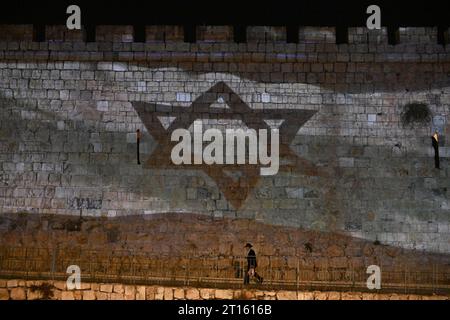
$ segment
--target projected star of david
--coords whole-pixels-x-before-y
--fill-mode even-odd
[[[278,127],[280,135],[280,164],[279,171],[297,172],[306,175],[317,175],[317,167],[308,161],[299,157],[291,150],[290,145],[300,127],[308,121],[316,112],[312,110],[284,109],[252,109],[230,88],[223,82],[219,82],[202,94],[188,107],[172,106],[142,102],[131,102],[150,135],[157,141],[157,146],[145,163],[145,167],[155,169],[195,169],[202,170],[213,179],[224,196],[235,209],[239,209],[260,178],[260,164],[214,164],[210,165],[202,164],[184,164],[174,165],[171,158],[171,150],[178,142],[171,141],[171,135],[174,130],[181,128],[188,129],[197,119],[234,120],[241,120],[244,125],[255,130],[264,129],[271,130],[270,121],[281,123]],[[210,107],[219,100],[226,104],[229,108],[216,108]],[[164,124],[160,119],[171,119]]]

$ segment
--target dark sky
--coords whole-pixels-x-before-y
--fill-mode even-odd
[[[94,24],[126,24],[130,25],[169,24],[194,24],[201,25],[205,24],[220,25],[298,25],[351,26],[364,25],[367,18],[366,9],[369,4],[378,4],[382,11],[382,26],[448,26],[450,22],[450,1],[435,1],[431,0],[417,1],[392,0],[388,1],[366,0],[355,1],[289,0],[242,0],[238,1],[214,0],[203,1],[199,0],[146,0],[108,1],[103,0],[80,1],[74,0],[44,1],[6,0],[1,3],[0,18],[0,23],[65,24],[67,6],[71,4],[79,4],[82,10],[82,18],[85,23]]]

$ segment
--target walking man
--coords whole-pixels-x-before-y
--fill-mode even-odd
[[[250,277],[255,277],[257,281],[258,281],[261,285],[263,281],[263,277],[261,277],[256,271],[257,264],[256,255],[255,251],[252,249],[252,245],[248,242],[244,247],[248,250],[247,255],[247,271],[244,278],[244,284],[249,284],[250,280]]]

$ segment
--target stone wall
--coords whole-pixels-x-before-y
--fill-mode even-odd
[[[299,44],[286,43],[284,28],[248,27],[246,43],[232,43],[231,27],[204,27],[197,29],[197,43],[184,43],[180,26],[146,27],[146,43],[133,42],[132,27],[97,26],[96,42],[83,42],[83,32],[69,32],[61,26],[46,26],[46,42],[31,42],[32,26],[1,26],[0,40],[0,214],[25,213],[106,217],[161,214],[172,212],[202,214],[215,218],[248,219],[266,224],[341,233],[393,246],[449,254],[450,248],[449,156],[450,48],[436,44],[436,28],[401,28],[399,45],[387,45],[386,29],[368,32],[365,28],[350,28],[349,44],[335,45],[334,28],[299,28]],[[251,109],[309,110],[315,113],[298,131],[290,144],[297,165],[282,167],[277,175],[264,177],[251,173],[246,180],[208,174],[205,167],[184,169],[147,165],[157,147],[156,138],[151,136],[134,106],[135,101],[167,108],[188,107],[212,87],[216,97],[238,97]],[[416,101],[426,103],[432,112],[432,120],[426,125],[404,126],[400,120],[404,104]],[[441,170],[435,170],[430,138],[435,129],[440,132]],[[224,181],[247,186],[245,196],[228,192]],[[140,149],[141,166],[136,163],[136,128],[143,133]],[[227,107],[223,99],[219,100],[212,108]]]
[[[208,300],[212,299],[223,300],[237,299],[242,300],[449,300],[449,296],[435,295],[431,296],[399,294],[386,294],[351,292],[331,292],[282,291],[264,291],[253,289],[243,289],[239,290],[181,287],[143,286],[103,283],[82,283],[80,289],[68,290],[65,281],[35,281],[13,280],[0,280],[0,300],[31,300],[44,299],[67,300]]]

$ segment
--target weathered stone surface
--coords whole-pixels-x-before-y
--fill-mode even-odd
[[[278,301],[279,300],[297,300],[297,292],[293,291],[278,291],[276,295]]]
[[[163,291],[164,296],[164,300],[173,300],[173,293],[174,289],[172,288],[164,288],[164,293]]]
[[[73,295],[75,300],[82,300],[83,292],[84,291],[78,290],[73,290]]]
[[[357,244],[354,239],[344,236],[327,233],[322,235],[318,232],[280,228],[248,221],[244,224],[230,220],[219,220],[215,222],[206,221],[199,216],[186,214],[182,218],[178,215],[174,215],[161,221],[162,215],[157,219],[141,221],[133,217],[119,223],[114,220],[107,225],[94,219],[84,222],[86,228],[96,230],[106,227],[113,228],[122,228],[120,232],[126,234],[131,243],[137,239],[146,239],[144,242],[148,242],[148,233],[154,233],[161,237],[161,242],[167,240],[170,234],[170,241],[175,241],[175,246],[183,246],[184,238],[182,230],[189,230],[189,226],[195,225],[197,229],[202,231],[188,238],[197,243],[200,239],[198,235],[206,233],[205,237],[228,237],[232,239],[237,238],[249,228],[256,228],[261,231],[261,241],[265,241],[260,246],[263,251],[273,254],[272,263],[275,261],[285,268],[292,269],[284,275],[292,280],[296,279],[296,268],[307,269],[315,267],[319,269],[326,269],[330,267],[349,268],[359,268],[364,269],[369,264],[374,263],[369,258],[361,257],[329,257],[329,252],[335,243],[334,252],[341,249],[335,249],[351,245],[360,245],[371,250],[371,257],[393,264],[400,264],[406,261],[407,267],[412,270],[424,266],[430,261],[439,265],[439,261],[434,256],[422,255],[414,255],[410,252],[406,251],[399,252],[396,256],[392,257],[387,254],[387,246],[379,246],[360,240]],[[243,239],[239,241],[233,240],[231,244],[223,247],[224,253],[228,250],[237,254],[243,253],[235,249]],[[283,257],[279,256],[282,252],[269,243],[269,235],[275,238],[275,243],[279,243],[281,247],[296,247],[291,250],[283,249]],[[264,269],[269,267],[268,259],[261,256],[258,262],[261,266],[262,273],[264,277]],[[148,250],[168,250],[170,246],[158,245],[150,245]],[[313,252],[309,253],[306,249],[307,239],[323,239],[310,244]],[[65,287],[65,281],[56,281],[54,285],[62,291]],[[138,236],[132,233],[138,227],[146,231]],[[220,262],[226,267],[230,267],[230,260],[224,259]],[[219,229],[213,234],[207,231],[212,226]],[[82,282],[82,289],[88,290],[89,284]],[[69,242],[78,241],[75,239],[65,239]],[[171,230],[181,230],[174,235]],[[199,251],[206,250],[206,246],[199,249]],[[99,243],[102,247],[109,244]],[[229,234],[237,234],[231,238]],[[220,234],[220,230],[226,230]],[[136,242],[139,246],[142,242]],[[240,229],[235,229],[237,225]]]
[[[330,259],[330,263],[331,267],[336,268],[342,269],[348,267],[348,259],[345,257],[334,257]]]
[[[316,291],[312,293],[315,295],[314,296],[314,300],[328,300],[328,293],[326,292],[321,292]]]
[[[174,299],[180,300],[185,299],[185,292],[184,288],[174,288],[174,292],[173,295]],[[187,297],[186,299],[188,299]]]
[[[96,283],[91,283],[90,286],[91,290],[98,291],[100,290],[100,284]]]
[[[341,299],[344,300],[361,300],[362,298],[362,294],[357,292],[348,292],[350,293],[343,292],[341,295]]]
[[[75,300],[74,292],[72,291],[62,291],[61,294],[61,299],[64,300]]]
[[[344,251],[343,248],[337,245],[330,245],[332,246],[328,247],[327,252],[328,256],[333,257],[340,257],[344,255]]]
[[[376,294],[364,293],[362,293],[362,300],[376,300]]]
[[[186,299],[191,300],[199,300],[200,298],[199,290],[197,289],[192,288],[188,288],[187,290],[186,288]]]
[[[105,292],[97,291],[96,290],[95,295],[97,300],[108,300],[109,296],[109,294]]]
[[[87,290],[82,292],[82,299],[85,300],[96,300],[97,296],[96,298],[96,292],[91,290]],[[101,300],[100,298],[99,300]]]
[[[116,293],[120,293],[120,294],[124,293],[125,289],[124,290],[124,285],[119,284],[115,284],[113,287],[113,292]]]
[[[154,299],[157,300],[163,300],[165,295],[165,289],[160,287],[156,287],[154,293]],[[168,289],[168,290],[170,294],[171,289]]]
[[[59,290],[66,290],[67,286],[66,282],[64,281],[55,281],[53,284],[54,287]]]
[[[27,289],[27,295],[26,293],[27,299],[28,300],[35,300],[42,299],[43,297],[43,293],[39,290],[37,290]]]
[[[111,284],[101,284],[100,287],[100,291],[103,292],[109,293],[113,292],[113,285]]]
[[[431,298],[434,300],[450,300],[450,297],[449,296],[433,295]]]
[[[207,216],[229,216],[263,221],[269,228],[255,228],[270,237],[259,243],[258,253],[272,253],[281,248],[299,248],[310,242],[315,253],[336,258],[361,256],[357,249],[364,247],[363,255],[372,257],[376,252],[358,241],[352,246],[342,242],[322,241],[320,234],[306,236],[298,241],[273,239],[284,232],[275,225],[365,236],[368,242],[376,240],[384,245],[444,253],[450,252],[448,210],[448,170],[434,170],[429,137],[437,129],[444,138],[449,134],[449,89],[447,49],[436,43],[436,30],[432,28],[402,28],[400,47],[383,46],[386,40],[386,29],[373,33],[361,28],[349,30],[349,46],[335,46],[335,31],[327,28],[305,27],[300,30],[301,45],[285,45],[285,32],[279,27],[251,27],[249,33],[250,46],[240,46],[222,41],[233,38],[228,27],[197,27],[201,45],[191,46],[183,43],[181,28],[170,26],[149,26],[147,36],[157,43],[131,44],[130,28],[106,29],[86,51],[80,41],[80,33],[50,32],[59,40],[44,43],[36,53],[30,30],[24,33],[24,26],[0,26],[2,39],[1,92],[4,112],[0,114],[1,161],[0,176],[2,213],[8,214],[34,212],[40,217],[47,214],[56,215],[72,221],[46,221],[26,224],[26,233],[20,224],[12,223],[8,236],[0,234],[1,244],[29,243],[23,239],[32,234],[39,243],[74,244],[100,248],[125,245],[131,249],[146,247],[156,255],[167,249],[162,240],[153,242],[144,237],[128,237],[125,228],[94,230],[66,217],[83,212],[83,217],[94,216],[117,217],[153,214],[168,216],[170,212],[192,212]],[[251,192],[223,192],[221,185],[228,185],[225,177],[205,180],[203,171],[139,166],[135,160],[137,127],[143,134],[140,146],[142,164],[152,156],[159,160],[161,153],[152,154],[156,144],[133,106],[135,101],[187,108],[199,97],[213,96],[213,107],[225,107],[238,98],[245,102],[250,110],[289,109],[299,111],[306,107],[317,112],[296,133],[290,148],[300,158],[294,167],[283,168],[275,175],[261,179],[258,172],[250,174],[257,182]],[[405,125],[402,120],[403,106],[415,100],[428,104],[432,116],[426,125]],[[195,245],[199,252],[209,249],[210,239],[183,241],[189,230],[181,228],[181,235],[167,234],[183,239],[170,244],[180,252],[189,252],[189,245]],[[238,227],[225,228],[203,225],[204,229],[221,233],[222,229],[237,236],[231,243],[236,251],[249,233]],[[449,157],[448,139],[440,139],[443,169]],[[401,251],[385,248],[382,255],[397,259]],[[215,125],[217,114],[204,113],[205,123]],[[219,245],[216,254],[227,254],[231,246]],[[60,61],[48,63],[36,63],[42,57],[52,57]],[[230,94],[225,85],[235,92],[235,99],[226,101]],[[136,66],[136,60],[145,60],[148,64]],[[163,222],[152,231],[167,228]],[[164,232],[145,232],[158,237]],[[230,126],[229,122],[220,124],[220,129]],[[291,254],[287,263],[292,266],[294,259]],[[342,266],[344,260],[334,260]]]
[[[53,295],[52,300],[62,300],[62,291],[57,289],[53,291]]]
[[[202,288],[198,291],[200,292],[200,296],[201,298],[206,300],[215,298],[214,297],[214,289],[204,289]]]
[[[254,291],[250,290],[242,290],[241,293],[241,299],[246,300],[250,300],[256,298],[256,295]]]
[[[136,300],[146,300],[146,287],[144,286],[137,286],[136,289]]]
[[[361,292],[342,292],[324,291],[302,292],[281,290],[279,291],[268,291],[248,289],[237,290],[229,289],[191,288],[151,286],[133,285],[123,285],[123,293],[114,292],[113,288],[111,293],[100,291],[102,284],[89,283],[90,290],[65,290],[53,289],[51,299],[62,300],[113,300],[156,299],[160,300],[185,299],[193,300],[204,299],[244,299],[253,300],[257,299],[268,300],[314,300],[396,300],[449,300],[450,296],[434,295],[426,296],[391,293],[392,294],[385,294]],[[25,299],[32,300],[44,298],[42,291],[38,290],[33,291],[31,287],[46,285],[54,285],[54,282],[40,281],[26,281],[18,280],[18,287],[6,288],[0,288],[0,300],[15,299]],[[111,287],[118,286],[118,291],[122,291],[118,285],[119,284],[115,284]]]
[[[298,292],[297,297],[298,300],[314,300],[314,294],[311,292]]]
[[[341,293],[339,292],[328,292],[328,300],[340,300],[341,298]]]
[[[10,298],[13,300],[25,300],[26,298],[26,292],[24,288],[19,287],[15,287],[10,289]]]
[[[124,300],[124,294],[122,293],[118,293],[114,292],[112,293],[111,293],[109,297],[110,297],[110,300]]]
[[[218,299],[223,299],[221,300],[228,299],[233,299],[233,291],[231,290],[216,289],[214,293],[215,298]]]
[[[0,300],[9,300],[10,297],[8,289],[0,288]]]
[[[80,286],[80,290],[87,290],[91,289],[91,285],[92,284],[81,281]]]
[[[265,295],[266,296],[274,297],[276,296],[276,292],[274,291],[264,291],[258,290],[254,292],[255,296],[257,297]]]
[[[154,286],[148,286],[150,287],[146,287],[146,300],[155,300],[156,298],[155,299],[156,287]]]
[[[125,285],[124,292],[125,296],[125,300],[135,300],[136,298],[136,288],[133,286],[127,285],[126,287]]]

